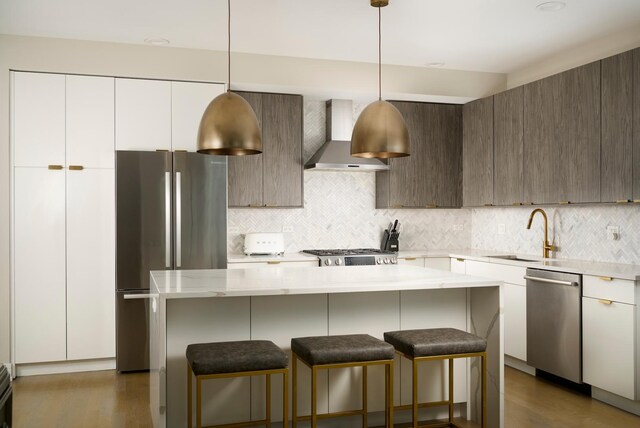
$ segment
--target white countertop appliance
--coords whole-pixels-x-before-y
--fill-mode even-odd
[[[247,255],[266,255],[283,254],[285,249],[284,242],[284,237],[282,233],[248,233],[245,235],[244,246],[244,253]]]

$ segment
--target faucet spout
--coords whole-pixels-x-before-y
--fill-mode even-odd
[[[548,240],[548,217],[545,211],[541,208],[537,208],[532,211],[528,220],[527,229],[530,229],[532,224],[533,219],[536,213],[540,213],[543,217],[544,221],[544,232],[543,253],[543,258],[550,258],[550,251],[557,251],[557,247],[550,244]]]

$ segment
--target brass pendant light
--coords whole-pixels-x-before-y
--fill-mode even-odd
[[[388,158],[409,156],[410,139],[406,124],[401,114],[395,106],[381,99],[381,8],[388,5],[388,0],[370,0],[372,7],[378,8],[378,55],[379,99],[366,107],[362,112],[357,120],[353,130],[351,142],[351,156],[366,158]]]
[[[231,92],[231,56],[230,52],[231,42],[231,32],[230,27],[231,23],[230,0],[228,0],[228,79],[227,92],[220,95],[213,99],[204,112],[199,126],[197,152],[212,155],[229,155],[234,156],[260,154],[262,150],[261,133],[256,115],[248,102],[240,96]]]

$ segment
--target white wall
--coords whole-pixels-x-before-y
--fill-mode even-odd
[[[167,79],[224,82],[226,78],[226,53],[178,48],[0,35],[0,363],[9,361],[10,241],[10,201],[9,118],[9,70],[37,71]],[[243,54],[233,54],[234,89],[260,90],[299,93],[319,99],[335,97],[348,97],[369,102],[375,98],[376,80],[376,68],[374,64]],[[395,66],[384,66],[384,97],[398,99],[463,101],[488,95],[506,88],[506,76],[502,74],[469,72]]]

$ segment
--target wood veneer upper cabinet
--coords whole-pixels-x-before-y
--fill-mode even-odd
[[[511,205],[523,203],[523,158],[524,124],[524,87],[517,87],[494,96],[494,191],[493,205]]]
[[[263,153],[258,155],[236,156],[228,156],[228,205],[238,207],[259,206],[263,206]],[[262,94],[258,93],[244,92],[237,92],[237,94],[243,97],[251,106],[256,114],[261,131],[263,129],[262,112]],[[263,145],[264,143],[264,131],[263,133]]]
[[[640,48],[633,50],[633,136],[633,200],[640,202]]]
[[[302,178],[303,171],[302,158],[302,97],[298,95],[263,94],[263,119],[262,123],[263,143],[263,201],[266,206],[281,207],[303,207]]]
[[[493,137],[494,131],[493,127],[494,101],[493,96],[468,103],[463,106],[463,190],[463,206],[483,206],[493,204]]]
[[[390,159],[390,170],[376,173],[376,208],[414,208],[459,207],[461,202],[462,107],[455,105],[395,101],[391,103],[397,107],[405,119],[410,137],[410,157]]]
[[[302,97],[298,95],[270,94],[265,93],[237,92],[248,101],[256,113],[262,133],[263,153],[259,155],[229,157],[229,206],[242,207],[303,207],[302,174]]]
[[[559,202],[583,203],[600,201],[601,151],[601,66],[599,61],[561,73],[562,83],[562,125],[559,130],[560,158],[561,162],[560,169],[561,179],[557,183],[561,190]]]
[[[601,202],[613,202],[621,200],[629,200],[633,198],[632,184],[633,152],[632,148],[633,142],[632,128],[633,116],[633,52],[629,51],[606,59],[601,61],[602,73],[602,99],[601,198]]]

